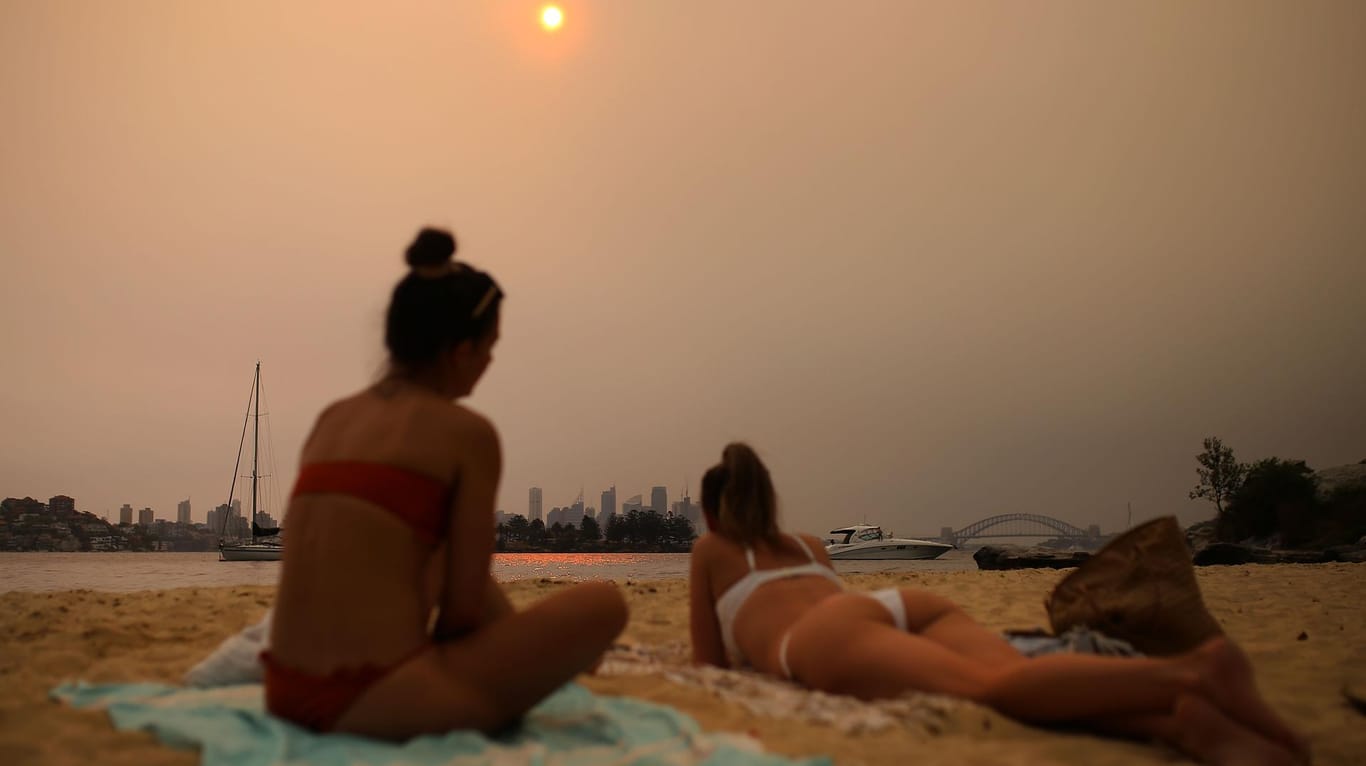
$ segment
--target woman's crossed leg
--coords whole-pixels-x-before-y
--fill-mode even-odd
[[[608,582],[579,584],[542,600],[524,610],[507,612],[458,639],[436,643],[383,677],[361,695],[336,724],[339,731],[399,741],[424,734],[471,728],[491,733],[509,725],[553,691],[594,665],[625,626],[628,611],[618,590]]]

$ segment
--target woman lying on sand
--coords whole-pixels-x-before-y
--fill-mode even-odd
[[[263,655],[267,705],[272,713],[313,729],[398,739],[461,728],[498,730],[597,660],[627,620],[624,600],[610,583],[571,587],[521,612],[515,612],[490,576],[495,499],[501,468],[498,436],[490,421],[452,401],[469,394],[490,363],[503,293],[488,275],[452,260],[456,244],[449,233],[424,229],[406,252],[411,269],[394,290],[385,328],[391,369],[379,383],[325,408],[303,448],[300,473],[289,507],[289,531],[268,653]]]
[[[871,593],[846,592],[818,538],[781,533],[776,520],[776,496],[767,468],[746,444],[727,445],[721,462],[704,474],[701,503],[709,529],[691,549],[690,620],[694,661],[727,668],[734,662],[820,690],[870,699],[916,690],[969,698],[1020,720],[1037,723],[1081,723],[1100,731],[1160,738],[1203,762],[1215,764],[1287,764],[1308,760],[1307,744],[1262,701],[1245,654],[1224,637],[1214,638],[1187,654],[1171,658],[1114,658],[1069,654],[1026,658],[945,599],[920,590],[891,588]]]

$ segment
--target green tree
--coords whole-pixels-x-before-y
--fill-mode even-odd
[[[593,543],[598,542],[602,536],[602,532],[598,523],[594,517],[585,515],[580,524],[579,531],[581,539],[586,542]]]
[[[1323,506],[1323,519],[1322,528],[1317,531],[1324,542],[1330,544],[1346,544],[1355,543],[1366,536],[1366,483],[1357,483],[1339,486],[1332,490]]]
[[[1280,535],[1284,544],[1298,544],[1308,540],[1315,525],[1317,506],[1317,478],[1304,461],[1284,460],[1277,458],[1267,458],[1247,467],[1245,477],[1230,499],[1221,523],[1221,538],[1232,539]]]
[[[1190,493],[1190,499],[1209,499],[1214,503],[1218,514],[1222,516],[1229,502],[1242,484],[1249,467],[1237,462],[1231,448],[1225,446],[1218,437],[1209,437],[1203,440],[1204,452],[1197,454],[1199,483]]]
[[[665,532],[666,518],[659,513],[652,510],[643,514],[641,536],[647,544],[652,546],[657,545],[662,541]]]
[[[627,538],[628,532],[628,526],[624,517],[619,514],[613,514],[609,519],[605,532],[605,536],[608,542],[615,543],[621,543]]]
[[[567,525],[557,521],[547,529],[547,536],[553,550],[560,551],[569,550],[577,540],[577,530],[571,525]]]
[[[506,522],[506,535],[508,540],[515,541],[526,541],[529,528],[529,523],[525,516],[519,514],[514,516]]]
[[[686,548],[690,547],[691,542],[696,536],[693,526],[687,519],[681,516],[674,516],[666,520],[663,531],[663,539],[666,545],[677,548]]]

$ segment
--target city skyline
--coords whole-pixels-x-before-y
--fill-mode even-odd
[[[680,501],[669,503],[667,486],[651,485],[651,503],[644,507],[665,515],[674,514],[682,502],[684,508],[690,507],[690,490],[686,482],[680,490]],[[562,506],[552,506],[552,511],[575,507],[592,512],[598,518],[613,514],[616,506],[616,485],[614,484],[601,492],[602,501],[598,507],[586,506],[582,489],[576,496],[575,500]],[[154,507],[146,506],[136,511],[137,519],[133,520],[134,510],[132,504],[125,503],[121,506],[116,519],[104,514],[96,514],[113,523],[132,523],[145,524],[154,521],[172,521],[169,517],[156,516]],[[177,502],[174,522],[179,523],[203,524],[213,527],[228,504],[221,504],[207,511],[202,522],[193,519],[193,504],[188,498]],[[533,485],[529,490],[529,509],[525,515],[529,520],[542,517],[543,489]],[[48,504],[55,510],[68,509],[77,511],[75,498],[65,495],[57,495],[49,498]],[[257,511],[261,526],[277,526],[277,520],[268,511]],[[234,498],[231,508],[234,514],[244,518],[241,498]],[[494,509],[498,514],[515,515],[502,509]],[[15,495],[16,499],[29,495]]]
[[[62,494],[51,496],[45,503],[31,494],[0,492],[0,497],[18,500],[30,499],[40,503],[51,513],[66,513],[78,511],[92,514],[112,524],[134,524],[145,526],[159,522],[198,525],[214,527],[216,520],[221,519],[225,509],[229,509],[232,516],[247,524],[240,499],[235,499],[231,505],[221,504],[207,512],[204,520],[198,521],[192,518],[190,500],[183,500],[178,503],[174,520],[168,516],[157,516],[154,508],[147,506],[135,510],[132,504],[123,503],[116,518],[80,507],[78,499]],[[257,511],[258,524],[265,527],[276,526],[276,520],[269,512]]]
[[[156,519],[174,520],[178,523],[211,523],[215,513],[223,508],[223,503],[207,510],[202,521],[193,519],[193,501],[187,498],[175,502],[174,517],[155,515]],[[148,505],[138,509],[133,508],[136,504],[124,503],[117,511],[81,510],[93,513],[115,524],[125,522],[125,518],[148,511],[157,514],[155,507]],[[667,510],[669,491],[667,486],[650,484],[651,502],[647,507]],[[543,504],[544,488],[532,484],[528,489],[529,503],[544,515]],[[601,495],[603,499],[596,508],[611,510],[615,505],[616,485],[612,484],[602,491]],[[243,500],[236,496],[231,504],[238,512],[242,512]],[[275,522],[276,517],[267,510],[258,510],[258,515]],[[690,494],[690,486],[685,482],[679,487],[680,497]],[[654,495],[656,491],[660,491],[663,502],[657,507]],[[583,489],[576,492],[576,500],[582,502]],[[562,505],[554,505],[551,507],[566,507],[576,502],[571,501]],[[33,495],[17,494],[14,497],[28,497]],[[525,515],[532,519],[530,507]],[[70,498],[64,495],[57,495],[52,497]],[[275,524],[267,523],[262,526],[272,526]],[[610,497],[612,506],[606,501]],[[500,512],[506,509],[498,508]]]
[[[551,512],[567,510],[578,504],[599,519],[605,518],[604,511],[610,513],[608,499],[617,506],[618,484],[610,483],[601,492],[599,506],[586,506],[582,487],[572,491],[575,499],[562,504],[551,503],[548,511],[544,505],[545,487],[533,485],[527,489],[528,507],[520,509],[494,508],[500,519],[520,514],[530,520],[538,518],[548,527],[554,522],[547,520]],[[701,502],[693,496],[692,482],[684,478],[679,486],[678,501],[673,500],[668,486],[642,482],[638,486],[648,488],[619,503],[621,514],[633,510],[654,510],[662,515],[678,515],[679,501],[686,496],[692,500],[690,519],[701,532]],[[182,508],[193,508],[189,498],[177,502],[174,516],[157,516],[155,508],[148,505],[136,510],[135,504],[123,504],[117,512],[107,513],[81,508],[83,512],[94,513],[112,524],[127,523],[142,525],[163,521],[179,522]],[[1122,516],[1087,515],[1083,510],[1075,513],[1053,512],[1044,514],[1082,527],[1097,525],[1107,532],[1123,529],[1141,519],[1126,507]],[[848,517],[846,521],[829,525],[831,529],[849,523],[872,523],[907,534],[932,538],[963,524],[952,524],[930,529],[913,522],[888,522],[875,516],[866,515],[859,517]],[[265,527],[287,525],[287,514],[276,516],[266,510],[258,510],[258,523]],[[231,505],[243,530],[249,530],[248,511],[243,509],[243,498],[234,497]],[[221,527],[223,503],[206,512],[205,520],[190,523]],[[810,525],[799,530],[823,536],[829,531],[824,525]],[[961,523],[976,521],[997,514],[985,511],[981,516]],[[533,502],[540,513],[533,516],[530,507]],[[570,494],[571,490],[565,490],[560,496]],[[14,497],[33,496],[18,494]],[[781,515],[781,490],[779,496]],[[57,495],[68,500],[69,496]]]

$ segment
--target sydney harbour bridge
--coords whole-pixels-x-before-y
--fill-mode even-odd
[[[1022,513],[1008,513],[985,518],[958,529],[943,527],[939,535],[925,536],[925,539],[936,539],[959,546],[971,541],[986,538],[1028,537],[1033,538],[1043,537],[1072,540],[1080,544],[1095,544],[1102,540],[1103,536],[1098,525],[1091,525],[1087,528],[1081,528],[1064,521],[1043,515]]]

